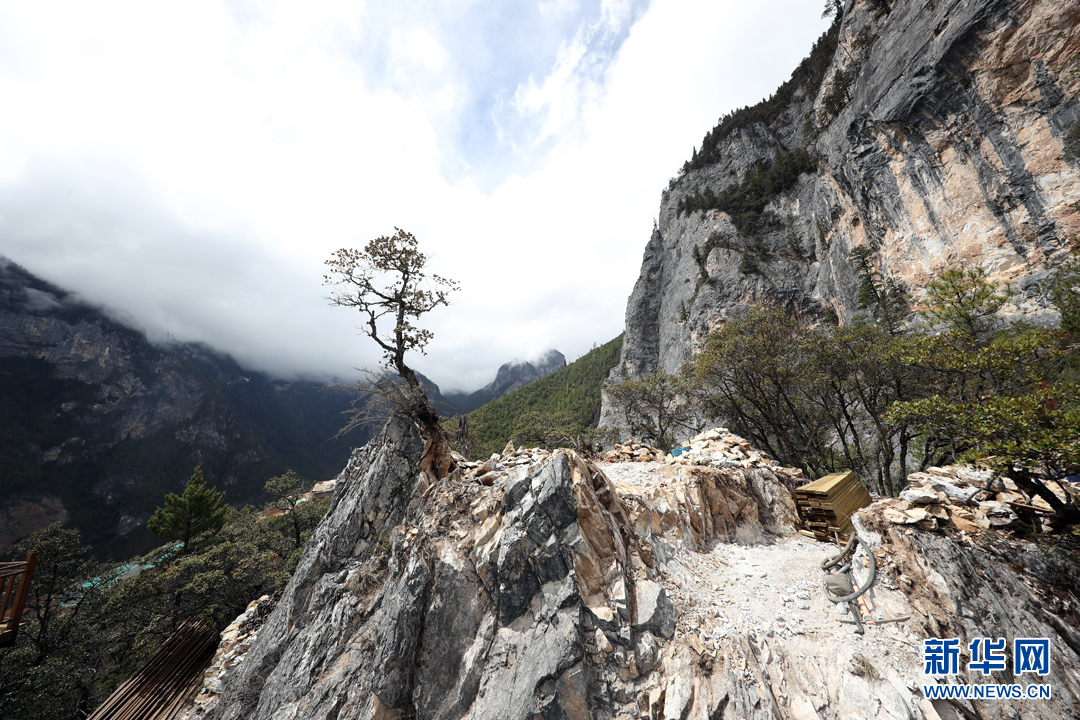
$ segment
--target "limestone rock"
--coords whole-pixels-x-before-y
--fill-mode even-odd
[[[637,640],[635,646],[635,652],[638,670],[643,673],[648,673],[656,667],[657,661],[658,646],[654,637],[649,631],[642,631],[637,636]]]
[[[903,491],[900,495],[901,498],[915,505],[923,505],[942,502],[943,497],[937,493],[920,487],[914,487]]]
[[[706,466],[659,465],[652,471],[649,480],[634,487],[616,486],[626,499],[629,516],[638,535],[647,540],[652,553],[664,555],[663,543],[674,541],[702,550],[712,540],[757,544],[769,537],[791,535],[798,521],[793,495],[782,475],[771,468],[734,468],[722,469]]]
[[[991,529],[1005,529],[1019,525],[1022,520],[1009,503],[1046,508],[1050,512],[1049,505],[1040,497],[1030,498],[1022,494],[1011,481],[1004,479],[993,481],[1005,486],[1005,490],[994,491],[991,487],[993,476],[990,471],[964,466],[932,467],[926,472],[911,473],[908,477],[910,487],[903,491],[898,499],[883,499],[875,503],[883,518],[893,524],[918,524],[925,529],[935,529],[941,521],[965,533],[978,533]],[[994,499],[976,500],[987,495]]]
[[[933,3],[888,2],[889,11],[879,19],[868,3],[845,3],[837,50],[816,93],[796,92],[789,106],[768,125],[759,121],[720,137],[714,162],[681,175],[662,193],[657,226],[645,241],[639,276],[627,301],[622,353],[609,378],[614,381],[663,369],[676,374],[687,359],[703,348],[710,331],[757,303],[768,302],[823,321],[831,311],[847,322],[860,312],[858,271],[848,259],[852,248],[869,246],[875,250],[875,269],[908,291],[918,305],[932,276],[951,266],[983,267],[993,283],[1012,282],[1018,296],[1006,311],[1041,325],[1054,324],[1057,315],[1040,288],[1050,269],[1066,256],[1067,239],[1080,234],[1080,164],[1065,152],[1064,137],[1076,123],[1080,77],[1074,72],[1080,11],[1072,0],[1015,3],[1009,0],[939,0]],[[744,179],[751,168],[805,143],[818,162],[764,209],[775,221],[739,231],[735,217],[716,209],[681,212],[679,205],[705,188],[718,195]],[[850,101],[832,118],[823,108],[836,72],[851,74]],[[601,426],[615,428],[620,424],[605,401]],[[755,259],[755,272],[743,272],[745,256]]]
[[[958,500],[965,503],[969,502],[982,490],[979,488],[962,488],[954,484],[931,475],[926,478],[925,482],[934,489],[954,500]]]
[[[979,508],[987,519],[991,527],[999,528],[1003,528],[1011,526],[1017,523],[1019,519],[1015,512],[1005,503],[996,501],[983,501],[979,503]]]
[[[664,456],[664,452],[650,446],[641,444],[632,438],[626,443],[616,443],[611,450],[606,451],[601,454],[601,459],[610,462],[651,462],[661,460]]]
[[[676,615],[675,609],[668,598],[664,589],[657,583],[647,580],[642,580],[637,583],[635,590],[635,597],[636,601],[632,628],[638,632],[645,632],[665,638],[671,638],[675,631]]]
[[[961,504],[877,503],[854,517],[859,533],[872,543],[879,570],[870,614],[912,618],[906,624],[870,625],[858,641],[820,594],[820,562],[829,548],[794,534],[794,508],[777,510],[788,490],[767,468],[678,467],[654,462],[607,466],[617,481],[573,452],[561,451],[506,470],[506,479],[488,486],[454,475],[427,486],[421,468],[438,466],[438,446],[424,441],[412,422],[395,418],[376,441],[356,453],[337,483],[330,511],[315,533],[290,584],[263,626],[246,640],[227,628],[225,651],[233,653],[230,666],[210,679],[189,718],[283,718],[322,720],[352,718],[676,718],[680,720],[874,717],[934,720],[942,715],[914,689],[924,680],[920,640],[924,637],[991,637],[1029,633],[1053,638],[1052,701],[1025,705],[1025,718],[1074,717],[1080,709],[1080,681],[1068,669],[1080,662],[1080,637],[1070,595],[1080,591],[1080,566],[1069,556],[990,534],[973,545],[964,533],[936,534],[921,529],[943,513],[988,524],[996,508]],[[711,496],[723,505],[741,502],[739,533],[704,524]],[[1007,703],[979,708],[988,720],[1010,717]],[[913,522],[890,523],[889,511]]]
[[[430,487],[418,481],[426,444],[410,421],[395,417],[378,441],[356,452],[338,481],[331,509],[313,537],[294,576],[237,673],[224,683],[217,701],[202,710],[205,716],[224,718],[271,718],[287,711],[301,717],[397,717],[404,713],[424,717],[524,718],[554,712],[570,717],[588,717],[589,660],[582,650],[598,628],[630,647],[630,609],[637,595],[628,575],[637,540],[613,488],[599,471],[571,453],[558,453],[536,464],[504,489],[448,479]],[[453,510],[463,497],[473,497],[472,505],[503,509],[466,532],[474,515]],[[644,600],[658,608],[652,621],[670,633],[672,609],[660,590]]]

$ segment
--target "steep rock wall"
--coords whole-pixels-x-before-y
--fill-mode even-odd
[[[673,373],[703,345],[709,331],[752,304],[768,301],[819,321],[832,312],[843,322],[858,314],[858,279],[847,259],[852,248],[869,245],[879,272],[904,287],[917,310],[927,282],[944,268],[967,265],[984,267],[993,282],[1012,282],[1016,295],[1011,312],[1044,324],[1057,321],[1041,286],[1048,270],[1066,256],[1069,241],[1080,234],[1080,157],[1068,155],[1064,141],[1080,120],[1080,5],[1069,0],[894,0],[890,12],[877,18],[866,1],[848,1],[840,24],[837,49],[820,88],[799,87],[786,110],[768,125],[760,122],[736,129],[719,141],[717,161],[679,175],[662,195],[658,224],[646,246],[640,276],[628,301],[622,359],[610,376],[615,380],[661,368]],[[759,161],[769,167],[777,155],[805,145],[817,165],[769,203],[758,226],[738,232],[734,217],[715,209],[679,213],[679,204],[706,188],[718,194],[741,179]],[[843,107],[833,118],[825,110],[839,71],[851,81]]]
[[[461,718],[588,717],[593,670],[585,658],[586,633],[600,627],[625,644],[630,643],[634,595],[629,572],[633,534],[610,484],[573,454],[559,453],[538,466],[521,466],[500,484],[488,487],[469,479],[437,482],[420,467],[440,465],[412,422],[395,417],[380,438],[356,453],[340,479],[327,517],[319,527],[282,598],[235,674],[226,678],[219,701],[199,711],[215,718],[346,718],[400,717]],[[662,593],[651,598],[653,611],[639,622],[648,628],[665,624],[657,607],[670,609]]]

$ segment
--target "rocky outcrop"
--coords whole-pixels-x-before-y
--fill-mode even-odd
[[[1080,646],[1076,601],[1078,561],[1073,543],[1048,537],[1040,545],[995,532],[976,537],[967,533],[943,534],[894,524],[884,516],[883,508],[871,506],[856,515],[856,529],[871,542],[875,555],[886,561],[882,582],[899,589],[912,616],[911,628],[921,637],[958,638],[963,649],[976,637],[1007,638],[1011,663],[1006,671],[992,673],[988,679],[978,671],[939,679],[938,682],[1048,683],[1053,689],[1053,702],[1023,701],[1022,709],[997,701],[960,702],[960,716],[985,718],[1014,717],[1034,718],[1073,717],[1080,711],[1080,681],[1075,672]],[[1013,638],[1050,638],[1050,672],[1046,677],[1016,676],[1012,674],[1011,645]]]
[[[703,345],[709,331],[754,303],[773,302],[801,316],[822,320],[831,314],[846,322],[859,312],[858,277],[847,257],[854,247],[868,247],[874,268],[906,290],[918,310],[926,283],[945,267],[982,266],[993,282],[1011,282],[1015,293],[1009,313],[1041,323],[1057,322],[1042,285],[1048,269],[1065,258],[1070,240],[1080,234],[1080,156],[1068,154],[1063,140],[1080,122],[1080,6],[1068,0],[972,0],[888,2],[889,12],[877,15],[872,3],[848,0],[837,33],[839,45],[818,88],[807,82],[792,94],[788,107],[773,120],[737,126],[716,142],[715,161],[680,175],[662,195],[658,225],[646,245],[640,275],[628,301],[622,359],[610,376],[615,380],[661,368],[673,373]],[[804,145],[815,163],[768,203],[757,220],[738,231],[735,218],[717,209],[679,211],[680,204],[706,189],[718,194],[744,179],[749,168],[774,166],[777,157]]]
[[[230,643],[191,719],[202,718],[570,718],[729,719],[952,718],[1074,717],[1080,709],[1080,686],[1071,670],[1080,659],[1075,605],[1071,599],[1080,570],[1073,549],[1039,547],[998,534],[977,539],[893,524],[873,508],[863,510],[858,524],[877,558],[879,581],[862,610],[874,617],[909,618],[903,623],[871,624],[857,636],[822,594],[820,564],[836,547],[799,537],[790,487],[768,467],[723,468],[640,462],[605,464],[603,471],[568,450],[538,457],[532,464],[511,465],[490,485],[447,466],[441,446],[425,441],[412,421],[397,418],[369,446],[356,452],[339,479],[332,505],[277,605],[252,640],[231,629]],[[1054,697],[1039,701],[948,701],[923,698],[924,637],[1049,637],[1052,643],[1051,670],[1046,677],[960,676],[962,682],[1050,683]],[[250,641],[246,655],[234,650]]]
[[[257,637],[258,631],[274,606],[274,600],[265,595],[250,603],[244,612],[240,615],[221,632],[217,648],[210,664],[204,672],[201,687],[197,693],[192,705],[185,713],[184,719],[202,714],[207,703],[216,703],[221,689],[221,683],[235,664],[245,657]]]
[[[597,632],[629,647],[634,626],[668,630],[674,613],[658,588],[645,609],[633,607],[634,537],[623,509],[605,477],[571,453],[559,453],[537,465],[521,467],[490,487],[472,479],[437,482],[420,470],[432,448],[410,421],[395,417],[378,440],[356,453],[338,483],[331,509],[314,536],[289,586],[237,672],[225,682],[220,701],[210,712],[210,717],[274,717],[285,711],[299,717],[474,717],[589,716],[591,671],[584,649]]]
[[[784,477],[766,468],[740,469],[722,469],[710,467],[654,466],[639,474],[632,483],[617,483],[617,493],[628,509],[628,516],[638,536],[647,541],[644,551],[670,557],[672,544],[704,553],[716,542],[762,545],[770,539],[792,535],[799,521],[793,497]]]

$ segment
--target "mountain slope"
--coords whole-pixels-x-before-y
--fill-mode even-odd
[[[196,465],[201,465],[208,482],[226,491],[228,501],[235,504],[260,499],[265,481],[289,467],[314,482],[331,476],[354,444],[365,442],[366,436],[327,441],[341,426],[351,395],[341,391],[319,391],[314,382],[283,382],[243,370],[235,361],[204,346],[182,343],[163,348],[150,343],[145,336],[5,260],[0,263],[0,476],[0,549],[54,520],[74,524],[101,555],[119,557],[146,550],[157,541],[144,529],[146,520],[168,492],[179,492]]]
[[[595,427],[600,415],[602,383],[604,379],[618,359],[622,340],[622,335],[601,346],[593,349],[572,363],[534,382],[524,386],[482,406],[468,414],[473,457],[486,457],[492,453],[501,451],[511,436],[515,420],[527,412],[537,412],[546,417],[558,412],[566,413],[583,427]]]
[[[530,361],[516,359],[500,366],[492,383],[472,393],[446,393],[445,397],[454,414],[470,413],[483,405],[548,375],[566,366],[566,360],[562,353],[556,350],[549,350],[537,359]]]
[[[1051,268],[1066,258],[1070,240],[1080,234],[1080,155],[1067,149],[1067,138],[1080,134],[1080,5],[1067,1],[941,0],[937,2],[847,3],[843,15],[774,98],[723,118],[662,196],[658,225],[645,248],[641,273],[626,307],[626,338],[613,380],[662,368],[673,373],[704,344],[710,330],[757,303],[773,302],[808,320],[847,322],[860,311],[858,273],[848,258],[853,249],[866,248],[872,268],[907,293],[912,311],[919,309],[927,282],[949,266],[981,266],[995,283],[1010,282],[1016,294],[1010,311],[1042,325],[1057,322],[1042,284]]]

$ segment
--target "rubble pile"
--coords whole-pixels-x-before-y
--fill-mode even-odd
[[[782,468],[774,462],[763,452],[753,447],[743,438],[730,432],[725,428],[714,428],[701,433],[693,438],[688,445],[689,449],[676,456],[667,456],[662,462],[674,465],[688,465],[709,466],[723,468],[766,468],[782,475],[787,479],[792,480],[804,478],[803,472],[796,468]]]
[[[477,461],[469,461],[455,451],[451,451],[451,455],[457,466],[452,477],[456,479],[473,478],[485,486],[491,486],[500,483],[504,485],[506,480],[515,469],[524,468],[550,457],[551,451],[540,448],[515,448],[512,442],[508,442],[501,454],[493,453],[487,460]]]
[[[611,463],[636,462],[661,462],[671,465],[710,466],[720,468],[766,468],[781,473],[788,479],[804,478],[801,470],[790,468],[781,468],[764,453],[754,448],[744,439],[730,432],[725,428],[714,428],[698,434],[683,448],[676,449],[674,454],[669,454],[641,442],[634,438],[625,443],[616,443],[614,448],[601,454],[601,460]]]
[[[1036,515],[1053,513],[1045,499],[1038,497],[1029,498],[1008,478],[1000,478],[992,482],[992,472],[967,466],[930,467],[927,472],[916,472],[908,476],[909,486],[899,497],[880,500],[874,504],[886,520],[894,524],[914,525],[931,530],[947,525],[967,533],[977,533],[985,530],[1015,527],[1022,522],[1016,510]],[[1052,490],[1064,501],[1064,491],[1051,485]]]
[[[664,452],[631,438],[627,443],[616,443],[612,449],[601,454],[601,460],[608,462],[656,462],[663,461],[665,456]]]

